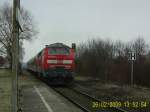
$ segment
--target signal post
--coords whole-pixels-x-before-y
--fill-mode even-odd
[[[133,52],[129,52],[129,56],[128,59],[131,63],[131,85],[135,84],[134,83],[133,68],[134,62],[136,59],[136,52],[132,51]]]

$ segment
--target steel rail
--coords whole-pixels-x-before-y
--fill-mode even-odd
[[[72,99],[68,96],[64,94],[61,90],[58,89],[60,88],[58,88],[50,87],[62,96],[74,104],[85,112],[90,112],[92,111],[84,106],[86,105],[83,105],[76,101]],[[92,96],[84,92],[82,92],[73,88],[69,87],[66,89],[69,89],[73,91],[77,94],[80,94],[84,96],[84,97],[88,97],[88,99],[92,99],[93,100],[101,102],[100,101],[100,100],[95,98],[95,97]],[[106,108],[108,109],[112,109],[112,111],[123,112],[127,112],[129,111],[120,108],[114,107],[110,108]]]
[[[96,98],[96,97],[90,95],[82,91],[82,92],[76,89],[69,87],[69,89],[73,90],[73,91],[86,96],[96,101],[101,102],[101,100]],[[118,107],[111,107],[112,109],[116,109],[117,111],[124,112],[128,112],[128,111]]]
[[[55,88],[54,87],[50,87],[58,93],[69,101],[76,105],[78,107],[85,112],[91,112],[91,111],[83,106],[77,102],[73,100],[67,96],[65,95],[61,92]]]

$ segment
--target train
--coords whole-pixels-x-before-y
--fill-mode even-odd
[[[74,80],[75,68],[75,54],[76,44],[74,43],[72,43],[72,47],[70,47],[62,43],[55,43],[53,44],[47,45],[35,56],[27,62],[27,69],[32,72],[36,73],[37,76],[48,80],[50,84],[67,84],[73,81]]]

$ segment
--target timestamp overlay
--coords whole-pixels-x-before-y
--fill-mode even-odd
[[[144,110],[142,111],[146,110],[144,111],[147,112],[147,110],[150,110],[150,102],[146,101],[92,101],[91,104],[93,110],[98,110],[110,108],[120,108],[128,110],[126,111],[131,110]]]

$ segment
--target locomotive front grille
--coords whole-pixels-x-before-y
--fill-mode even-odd
[[[64,67],[56,67],[57,70],[64,70],[66,68]]]

